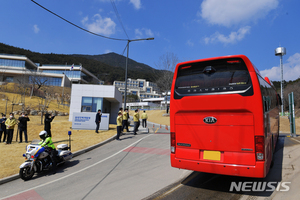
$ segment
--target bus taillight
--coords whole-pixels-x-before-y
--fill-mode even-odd
[[[175,137],[175,132],[171,132],[170,134],[171,140],[171,153],[175,153],[176,140]]]
[[[264,136],[255,136],[255,150],[256,160],[259,161],[263,161],[265,160],[264,151]]]

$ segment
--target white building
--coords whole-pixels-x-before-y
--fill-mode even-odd
[[[147,81],[144,79],[132,79],[128,78],[127,81],[127,95],[136,95],[140,98],[138,99],[151,98],[157,98],[161,97],[160,91],[156,84],[152,82]],[[125,93],[125,81],[114,81],[113,85],[117,87],[118,89],[122,94],[123,96]]]
[[[72,85],[71,96],[70,108],[69,117],[69,121],[72,121],[73,117],[73,113],[78,113],[82,112],[87,113],[92,113],[96,114],[99,108],[103,113],[109,113],[110,115],[109,123],[115,124],[119,109],[122,103],[122,97],[121,93],[117,90],[115,86],[109,85],[100,85],[78,84]]]
[[[99,79],[87,70],[80,65],[58,65],[42,64],[44,65],[38,67],[38,70],[44,73],[59,74],[65,74],[69,79],[72,83],[87,83],[103,85],[104,83],[104,81],[100,81]]]
[[[156,108],[156,109],[160,108],[160,104],[153,103],[149,102],[134,102],[130,103],[126,103],[126,107],[130,110],[139,109],[152,109]]]
[[[170,107],[170,96],[167,96],[167,102],[165,98],[165,97],[158,98],[154,98],[142,99],[141,102],[136,102],[126,103],[126,107],[130,109],[162,109],[166,108],[166,102],[168,107],[169,105]]]
[[[22,84],[33,83],[37,81],[43,83],[45,85],[66,87],[70,87],[72,83],[87,83],[104,84],[104,82],[100,80],[83,67],[78,65],[74,65],[71,71],[71,65],[68,66],[64,65],[46,65],[40,66],[32,61],[27,57],[22,55],[18,55],[0,54],[0,84],[7,82],[12,82]]]
[[[0,54],[0,84],[11,82],[16,83],[23,84],[32,83],[35,81],[44,82],[45,85],[63,86],[64,85],[70,87],[70,82],[68,78],[63,74],[54,74],[42,73],[38,72],[38,65],[34,63],[28,58],[26,56],[18,55],[14,55]]]

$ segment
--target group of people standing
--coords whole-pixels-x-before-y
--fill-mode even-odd
[[[120,140],[121,133],[126,129],[127,132],[129,132],[128,126],[129,128],[129,121],[128,123],[129,116],[128,109],[125,109],[123,112],[123,108],[120,108],[120,111],[118,112],[117,123],[117,135],[116,140]],[[140,125],[140,120],[139,111],[140,110],[136,109],[134,115],[133,114],[134,128],[133,132],[135,136],[136,135],[138,130],[138,128]],[[144,128],[147,127],[147,123],[146,121],[148,117],[145,111],[143,111],[143,113],[141,117],[143,122],[143,126]]]
[[[10,114],[9,118],[6,118],[6,115],[2,113],[2,117],[0,120],[0,125],[1,123],[0,130],[0,142],[6,142],[6,144],[11,144],[13,137],[14,129],[16,125],[18,125],[19,135],[19,139],[20,139],[19,143],[22,143],[23,139],[22,137],[24,132],[25,141],[26,143],[28,142],[27,129],[27,122],[30,121],[30,120],[27,114],[23,113],[21,115],[18,119],[18,120],[15,118],[13,113],[10,113]],[[3,141],[2,139],[2,135],[4,135],[3,137]]]
[[[23,112],[17,120],[14,116],[14,113],[10,113],[9,118],[6,118],[6,115],[2,113],[2,117],[0,120],[0,142],[6,142],[6,144],[11,144],[12,142],[15,126],[18,126],[19,136],[19,143],[23,143],[23,135],[24,133],[24,138],[26,143],[28,143],[27,126],[27,122],[31,120],[30,119],[27,114]],[[45,114],[44,126],[44,130],[47,131],[48,134],[51,138],[51,123],[55,116],[49,114]],[[3,136],[3,141],[2,138],[2,134]]]

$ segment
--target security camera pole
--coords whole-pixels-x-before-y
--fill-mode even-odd
[[[275,54],[276,56],[280,56],[280,60],[281,76],[281,98],[282,102],[281,109],[281,116],[284,116],[284,98],[283,93],[284,95],[283,90],[283,71],[282,56],[286,54],[286,48],[282,47],[279,47],[275,49]]]

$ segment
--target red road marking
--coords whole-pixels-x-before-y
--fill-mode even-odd
[[[137,147],[130,147],[128,148],[123,151],[128,152],[141,153],[145,154],[149,154],[164,155],[168,155],[170,154],[170,150],[168,149],[163,149],[153,148]]]
[[[14,196],[12,197],[7,198],[4,200],[44,200],[35,190],[31,190]]]

